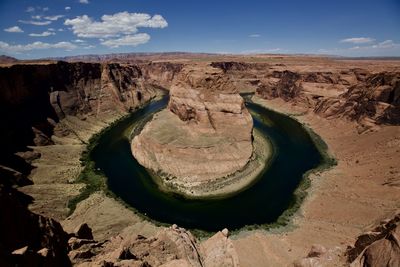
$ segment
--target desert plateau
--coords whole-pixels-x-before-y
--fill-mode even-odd
[[[302,38],[286,29],[295,41],[289,50],[219,52],[210,48],[200,52],[158,52],[180,49],[171,45],[169,37],[155,32],[184,25],[183,17],[161,3],[140,3],[134,8],[121,2],[114,5],[80,0],[62,6],[48,3],[28,4],[22,14],[31,18],[17,20],[19,25],[3,29],[0,41],[0,84],[0,266],[89,266],[236,267],[274,267],[285,266],[302,267],[337,266],[366,267],[400,267],[400,47],[396,40],[379,40],[362,36],[336,41],[341,45],[353,44],[357,46],[310,53],[291,49],[302,46]],[[250,8],[235,2],[229,6],[217,4],[209,19],[222,10],[227,10],[226,18],[241,13],[261,23],[266,19],[259,10],[265,4],[249,2]],[[390,20],[400,22],[388,9],[400,6],[389,1],[378,4],[366,1],[364,12],[386,8],[387,18],[377,17],[382,32],[392,35]],[[40,41],[19,45],[9,36],[24,35],[34,38],[56,38],[68,33],[76,39],[51,44]],[[219,24],[212,24],[205,36],[230,32],[218,18]],[[124,8],[130,11],[141,8],[157,11],[153,14],[109,11]],[[87,9],[95,5],[107,11],[97,22],[95,11]],[[261,43],[264,34],[252,33],[244,38]],[[197,2],[184,7],[197,20]],[[20,9],[16,4],[5,1],[2,12]],[[181,39],[184,43],[196,33],[203,34],[194,23],[193,32]],[[41,34],[29,32],[30,27],[50,27]],[[0,20],[3,26],[13,16],[12,12]],[[210,44],[218,48],[221,41],[212,39],[204,47]],[[330,19],[317,17],[311,20],[326,23]],[[317,30],[321,26],[311,22],[307,27]],[[170,48],[151,48],[159,42]],[[331,34],[341,33],[346,28],[338,27]],[[321,8],[319,4],[309,0],[308,5]],[[268,3],[280,11],[280,3]],[[296,13],[304,24],[308,19]],[[243,49],[251,45],[243,40]],[[60,15],[49,16],[55,9]],[[74,53],[82,49],[91,53]],[[140,29],[155,35],[154,39]],[[142,46],[150,49],[139,53]]]

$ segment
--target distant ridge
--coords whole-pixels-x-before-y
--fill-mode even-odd
[[[18,62],[18,58],[17,60],[16,58],[4,55],[0,55],[0,63],[13,63]]]
[[[70,62],[84,61],[85,62],[128,62],[132,61],[165,60],[170,60],[178,57],[181,58],[188,58],[188,59],[196,57],[206,57],[218,55],[219,54],[205,53],[177,52],[156,52],[152,53],[144,52],[139,52],[137,53],[118,53],[97,55],[93,54],[72,56],[60,57],[47,58],[44,60],[60,60]]]
[[[147,52],[125,53],[102,54],[102,55],[91,54],[61,57],[46,58],[42,60],[60,60],[70,62],[76,62],[80,61],[87,62],[125,62],[125,63],[141,61],[172,60],[179,58],[184,59],[204,58],[220,56],[222,55],[218,53],[187,52],[178,52]],[[393,56],[383,57],[379,56],[375,57],[374,56],[368,57],[349,57],[325,54],[266,54],[260,53],[258,54],[252,54],[248,55],[244,54],[222,54],[225,56],[265,56],[269,55],[274,56],[294,57],[298,56],[303,57],[324,57],[337,60],[400,60],[400,57]]]
[[[183,52],[177,51],[175,52],[142,52],[128,53],[96,54],[90,54],[59,57],[52,57],[32,59],[16,59],[16,58],[4,55],[0,55],[0,64],[22,63],[23,64],[27,63],[63,61],[70,62],[104,63],[109,63],[113,62],[118,63],[135,63],[157,61],[191,60],[201,59],[216,60],[223,55],[226,61],[228,57],[235,61],[239,57],[305,57],[326,58],[334,60],[400,60],[400,57],[396,56],[380,56],[358,57],[350,57],[325,54],[303,54],[299,53],[289,54],[272,54],[268,53],[246,54],[224,53],[226,54],[216,53],[194,52]]]

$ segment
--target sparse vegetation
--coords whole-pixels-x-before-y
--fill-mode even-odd
[[[79,176],[75,181],[75,183],[84,183],[85,187],[81,190],[80,194],[68,201],[68,206],[70,214],[75,210],[77,204],[82,201],[89,197],[93,193],[99,191],[103,191],[108,195],[113,194],[108,190],[107,185],[106,178],[102,172],[95,169],[95,164],[92,160],[90,156],[91,151],[97,146],[102,135],[109,131],[112,127],[123,120],[127,119],[131,114],[127,114],[114,121],[97,133],[93,134],[87,143],[86,148],[82,153],[80,158],[81,166],[84,166],[84,168]]]

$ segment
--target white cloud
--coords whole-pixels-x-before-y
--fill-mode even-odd
[[[52,23],[52,21],[32,21],[18,20],[18,22],[25,24],[29,24],[33,25],[40,26],[48,25]]]
[[[94,21],[89,17],[87,15],[79,16],[73,19],[69,19],[65,20],[64,24],[72,27],[73,33],[79,37],[88,38],[102,38],[119,36],[122,34],[129,35],[137,32],[139,27],[160,28],[168,27],[167,21],[160,15],[154,15],[152,18],[149,14],[141,13],[129,13],[125,11],[111,15],[103,15],[100,22]]]
[[[65,16],[63,15],[55,15],[53,16],[48,16],[44,17],[44,19],[54,21],[56,21],[61,18]]]
[[[65,8],[66,11],[71,10],[71,7],[67,6]]]
[[[26,8],[25,12],[34,12],[35,10],[35,8],[30,6],[31,7],[27,7],[27,10]]]
[[[87,0],[79,0],[79,3],[84,4],[89,4],[89,1]]]
[[[91,49],[97,47],[93,45],[90,45],[82,48],[87,49]]]
[[[248,36],[251,38],[257,38],[262,36],[259,34],[252,34]]]
[[[48,28],[48,31],[57,31],[53,28]]]
[[[12,52],[16,53],[21,52],[34,50],[45,49],[60,49],[71,50],[77,48],[77,46],[69,42],[48,43],[40,42],[36,42],[29,44],[23,45],[17,44],[19,45],[14,45],[6,43],[7,42],[0,41],[0,50],[8,52]]]
[[[387,49],[398,47],[400,47],[400,44],[395,43],[393,40],[386,40],[382,42],[381,42],[376,45],[371,46],[374,48]]]
[[[65,30],[61,28],[58,29],[59,32],[63,32]]]
[[[73,41],[77,43],[83,43],[87,41],[85,41],[80,39],[77,39]]]
[[[8,28],[4,29],[4,31],[12,33],[20,33],[24,32],[21,28],[17,26],[15,26]]]
[[[385,50],[396,48],[400,48],[400,44],[396,43],[392,40],[386,40],[376,44],[367,46],[355,46],[348,49],[353,50],[371,50],[376,49]]]
[[[44,31],[46,32],[38,33],[33,33],[29,34],[29,36],[34,37],[46,37],[51,35],[55,35],[55,33],[54,32]]]
[[[40,20],[42,16],[40,15],[34,15],[30,17],[33,19]]]
[[[340,43],[348,43],[359,44],[370,43],[374,41],[375,41],[375,39],[367,37],[352,37],[354,38],[349,38],[340,40]]]
[[[150,40],[150,36],[146,33],[139,33],[137,34],[131,35],[127,35],[121,38],[115,39],[111,39],[101,42],[102,45],[113,48],[117,48],[120,46],[137,46],[137,45],[146,43]]]
[[[42,7],[38,6],[34,7],[32,6],[30,6],[26,8],[25,12],[32,13],[36,11],[41,11],[45,12],[49,10],[49,8],[47,7]]]

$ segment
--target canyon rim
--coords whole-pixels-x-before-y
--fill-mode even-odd
[[[220,267],[339,266],[362,267],[400,267],[400,50],[398,4],[393,1],[290,1],[186,1],[95,1],[87,0],[56,2],[47,0],[5,1],[0,6],[0,233],[0,266],[47,266]]]

